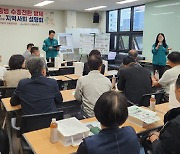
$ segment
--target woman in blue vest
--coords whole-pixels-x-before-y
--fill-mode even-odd
[[[156,40],[152,47],[153,59],[153,67],[154,75],[156,70],[159,72],[159,77],[160,79],[165,71],[166,61],[166,57],[169,53],[169,50],[172,50],[172,48],[168,48],[168,44],[167,46],[166,41],[164,34],[163,33],[159,33],[156,38]]]

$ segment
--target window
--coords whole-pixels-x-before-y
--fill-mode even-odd
[[[109,30],[107,31],[112,32],[117,32],[117,22],[118,14],[118,10],[113,10],[115,11],[109,11]]]
[[[129,50],[129,36],[120,36],[119,41],[119,50]]]
[[[136,50],[141,51],[143,50],[143,36],[133,36],[132,43],[132,48]]]
[[[131,8],[126,8],[128,9],[122,9],[120,12],[120,31],[130,31],[130,22],[131,12]]]
[[[110,11],[107,11],[107,32],[111,33],[110,50],[110,51],[123,52],[128,52],[128,50],[133,49],[137,49],[135,50],[142,51],[143,49],[143,38],[144,22],[144,18],[145,6],[143,5],[141,6],[137,6]]]
[[[138,6],[140,7],[135,7],[134,10],[134,18],[133,27],[133,31],[143,31],[144,27],[144,16],[145,6]]]

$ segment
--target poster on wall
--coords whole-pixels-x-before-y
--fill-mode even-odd
[[[80,34],[80,41],[79,54],[89,54],[91,50],[95,49],[94,48],[94,34]]]
[[[108,54],[109,52],[110,37],[110,34],[109,33],[105,33],[103,34],[96,34],[95,37],[95,47],[93,47],[101,52],[101,54]]]
[[[36,9],[32,9],[11,7],[6,7],[0,6],[0,25],[12,25],[29,26],[27,25],[34,26],[45,26],[43,25],[51,26],[55,26],[54,14],[53,10],[52,12],[48,11],[44,11]]]
[[[60,53],[67,54],[74,53],[73,43],[73,39],[72,34],[68,33],[58,33],[58,44],[61,45],[60,52]]]

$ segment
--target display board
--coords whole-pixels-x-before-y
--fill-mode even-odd
[[[100,51],[102,55],[103,54],[108,54],[109,52],[110,38],[110,33],[105,33],[103,34],[96,34],[95,37],[95,45],[94,49],[96,49]]]
[[[67,54],[74,53],[73,40],[72,34],[68,33],[58,33],[58,44],[61,45],[60,49],[60,53]]]
[[[73,38],[73,44],[74,48],[80,48],[80,34],[99,34],[100,33],[100,29],[96,28],[67,28],[65,29],[66,33],[71,33]]]
[[[80,34],[80,41],[79,54],[89,54],[90,51],[94,49],[94,34]]]

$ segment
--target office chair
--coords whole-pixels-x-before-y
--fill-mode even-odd
[[[150,106],[150,101],[151,95],[155,95],[156,100],[156,104],[161,104],[162,102],[163,97],[165,93],[164,91],[156,91],[158,92],[147,94],[145,94],[143,95],[140,103],[139,106],[146,106],[146,107]]]
[[[56,118],[56,120],[60,120],[63,119],[63,111],[58,111],[56,112],[47,113],[39,114],[29,115],[25,115],[21,117],[20,127],[16,127],[16,118],[12,118],[11,121],[12,126],[15,130],[19,131],[20,135],[20,140],[23,152],[24,153],[32,153],[31,149],[23,137],[22,134],[25,133],[32,131],[38,130],[40,129],[47,128],[49,127],[52,120],[52,118]]]

